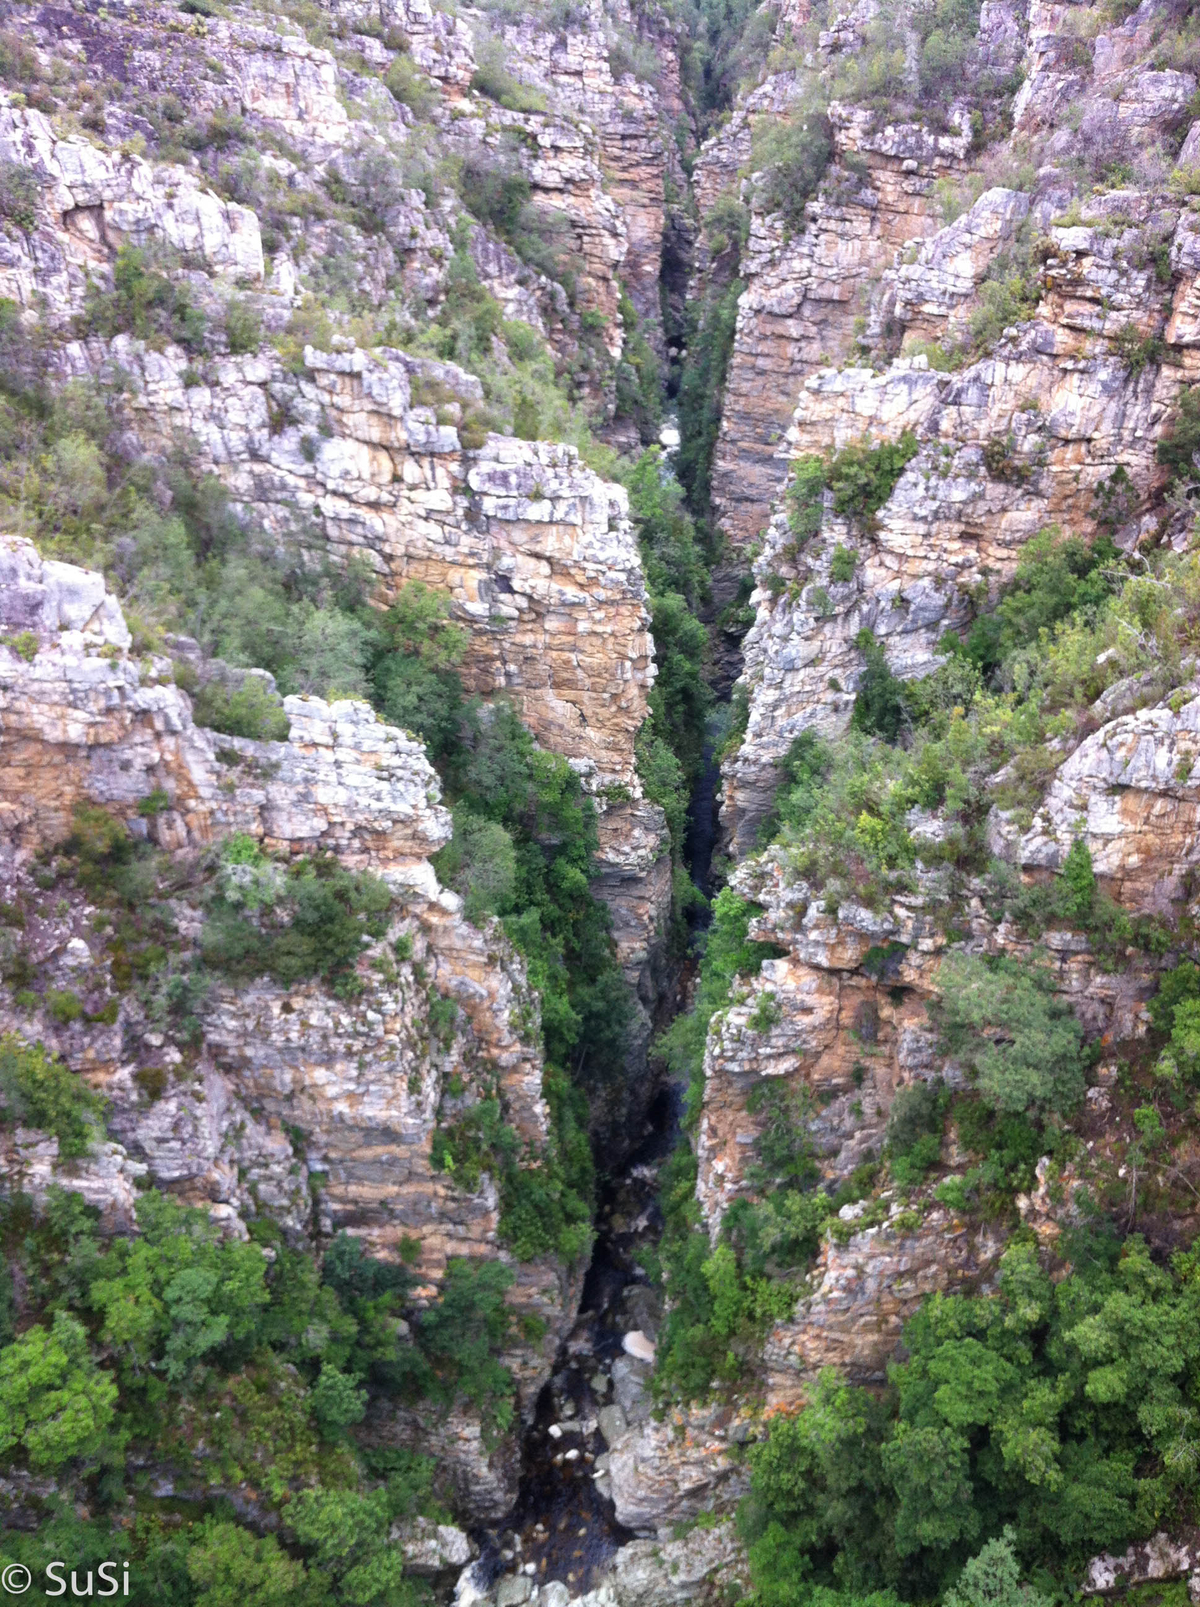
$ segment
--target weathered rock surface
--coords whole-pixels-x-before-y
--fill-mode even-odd
[[[1103,1554],[1090,1560],[1082,1587],[1093,1594],[1109,1594],[1157,1581],[1189,1576],[1189,1595],[1193,1601],[1200,1592],[1200,1533],[1194,1528],[1186,1528],[1172,1536],[1160,1530],[1149,1540],[1131,1547],[1121,1555]]]
[[[213,981],[199,1010],[202,1037],[185,1052],[148,1019],[140,1001],[113,984],[112,926],[96,932],[83,907],[25,924],[26,959],[88,1001],[70,1023],[0,990],[0,1029],[38,1036],[106,1097],[109,1140],[78,1163],[58,1160],[57,1141],[17,1129],[4,1154],[9,1178],[36,1195],[54,1182],[80,1189],[115,1228],[130,1227],[139,1177],[207,1208],[232,1231],[245,1232],[244,1219],[266,1210],[292,1235],[355,1233],[376,1256],[411,1260],[432,1299],[450,1256],[511,1259],[498,1243],[499,1198],[489,1176],[471,1194],[433,1166],[430,1146],[451,1084],[455,1110],[492,1095],[534,1156],[550,1139],[535,995],[499,927],[481,931],[463,920],[458,896],[440,889],[427,856],[450,837],[449,815],[421,744],[378,721],[366,704],[286,698],[291,730],[287,743],[222,737],[194,726],[188,695],[164,680],[170,664],[155,660],[147,677],[128,654],[129,632],[101,577],[39,558],[30,543],[8,537],[0,549],[0,874],[4,896],[40,908],[29,858],[66,837],[77,802],[102,807],[180,859],[236,830],[283,856],[324,851],[388,879],[397,900],[387,936],[362,950],[357,998],[341,1000],[321,982]],[[516,1342],[506,1357],[528,1415],[578,1303],[582,1275],[549,1258],[514,1265],[513,1306],[545,1326],[543,1340]],[[487,1439],[478,1421],[458,1413],[437,1424],[446,1475],[469,1513],[498,1519],[515,1499],[518,1458],[514,1436]],[[428,1442],[432,1425],[390,1412],[366,1430],[395,1443]],[[175,920],[183,953],[200,933],[203,911],[181,905]],[[457,1006],[451,1031],[431,1026],[430,1005],[440,998]],[[408,957],[393,956],[393,940],[403,935]],[[166,805],[138,813],[152,792]]]
[[[616,1440],[610,1448],[610,1480],[617,1521],[641,1534],[653,1532],[658,1526],[696,1517],[699,1513],[731,1512],[749,1486],[748,1468],[740,1454],[741,1443],[758,1435],[753,1417],[721,1403],[710,1407],[668,1413],[660,1422],[650,1417]]]
[[[775,765],[803,728],[833,734],[846,728],[864,660],[854,643],[863,628],[883,644],[894,673],[905,678],[929,673],[940,661],[936,643],[945,630],[962,629],[973,615],[972,587],[993,589],[1012,574],[1027,540],[1056,521],[1085,536],[1096,531],[1114,473],[1123,470],[1120,540],[1136,541],[1145,509],[1162,477],[1153,457],[1157,438],[1176,400],[1182,375],[1177,368],[1132,368],[1103,339],[1116,314],[1112,279],[1119,280],[1144,321],[1163,327],[1165,298],[1131,262],[1131,249],[1106,257],[1106,275],[1094,279],[1095,231],[1051,228],[1057,256],[1047,260],[1048,291],[1036,319],[1002,341],[995,354],[956,373],[937,372],[923,356],[896,359],[881,375],[867,368],[821,369],[806,380],[787,443],[791,455],[838,451],[859,438],[897,441],[908,430],[919,446],[870,528],[825,509],[821,541],[798,546],[784,505],[776,509],[757,566],[756,620],[744,644],[750,722],[741,748],[725,765],[725,826],[741,851],[750,846],[775,788]],[[853,578],[835,581],[829,573],[835,545],[855,555]],[[1090,337],[1081,333],[1089,320],[1099,325]],[[1177,213],[1166,219],[1186,234]]]
[[[621,1548],[616,1558],[610,1585],[620,1607],[683,1607],[692,1602],[702,1603],[725,1599],[732,1591],[746,1588],[749,1576],[745,1552],[732,1523],[727,1521],[710,1527],[697,1525],[679,1539],[637,1540]]]
[[[786,469],[776,450],[787,428],[796,390],[815,367],[843,358],[851,347],[855,318],[863,313],[863,296],[872,277],[890,263],[897,250],[939,229],[940,214],[933,190],[938,179],[960,170],[970,144],[967,132],[934,135],[916,125],[873,130],[867,113],[835,106],[831,108],[837,159],[852,158],[868,176],[846,167],[828,180],[808,207],[805,231],[790,236],[781,216],[752,213],[749,241],[740,270],[747,286],[740,300],[713,469],[713,499],[729,540],[744,547],[761,536]]]
[[[1023,866],[1058,870],[1075,839],[1082,839],[1089,848],[1097,874],[1105,878],[1120,903],[1139,912],[1177,913],[1189,895],[1197,848],[1200,777],[1192,781],[1200,738],[1200,701],[1189,687],[1166,703],[1115,719],[1085,739],[1058,770],[1032,826],[1016,847],[1015,858]]]

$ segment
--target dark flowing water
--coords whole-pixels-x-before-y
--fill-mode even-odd
[[[639,1261],[639,1251],[656,1243],[663,1225],[657,1201],[660,1166],[678,1141],[683,1086],[667,1083],[658,1090],[648,1112],[646,1136],[620,1172],[600,1193],[592,1260],[586,1273],[579,1316],[557,1357],[554,1372],[539,1397],[534,1422],[525,1437],[518,1502],[508,1528],[485,1539],[481,1566],[490,1576],[531,1568],[537,1586],[560,1580],[574,1597],[588,1592],[606,1571],[616,1550],[634,1537],[617,1522],[603,1472],[606,1445],[597,1420],[615,1398],[611,1369],[624,1352],[624,1335],[631,1330],[657,1329],[662,1302]],[[718,834],[716,741],[706,743],[703,768],[694,786],[688,817],[685,855],[695,884],[707,899],[712,889],[712,861]],[[690,921],[695,944],[708,921],[703,908]]]
[[[614,1400],[610,1368],[624,1352],[624,1334],[655,1320],[660,1302],[636,1256],[640,1247],[657,1241],[662,1224],[657,1202],[659,1166],[677,1141],[682,1091],[669,1084],[658,1092],[648,1115],[649,1132],[620,1177],[603,1190],[598,1211],[593,1257],[586,1275],[579,1316],[559,1355],[555,1371],[541,1395],[534,1424],[525,1438],[523,1474],[507,1550],[514,1550],[513,1563],[534,1564],[536,1583],[562,1580],[574,1596],[588,1591],[607,1568],[617,1548],[634,1537],[616,1521],[612,1503],[596,1480],[597,1462],[607,1450],[596,1419]]]

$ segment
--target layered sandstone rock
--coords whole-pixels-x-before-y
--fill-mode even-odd
[[[489,436],[482,449],[464,450],[454,423],[438,424],[438,408],[414,401],[414,393],[458,398],[438,407],[454,419],[479,396],[478,382],[457,368],[395,353],[305,351],[305,375],[295,376],[263,356],[226,359],[216,365],[211,385],[191,385],[183,353],[156,353],[121,337],[106,347],[94,342],[67,348],[67,370],[84,374],[116,362],[134,378],[128,408],[142,438],[165,445],[186,432],[246,509],[272,530],[287,532],[298,511],[320,519],[328,548],[341,561],[364,558],[378,576],[381,602],[410,580],[447,592],[470,633],[462,678],[470,691],[510,696],[539,743],[568,757],[601,809],[597,893],[611,905],[620,959],[642,1005],[633,1062],[644,1052],[657,985],[654,976],[671,897],[669,851],[662,811],[642,799],[633,753],[655,671],[644,581],[624,490],[588,470],[572,447]]]
[[[798,388],[815,367],[842,359],[852,349],[855,321],[866,314],[869,283],[902,247],[936,231],[942,219],[934,191],[937,180],[961,170],[971,141],[966,131],[935,135],[914,124],[874,129],[869,113],[831,106],[836,159],[857,164],[835,170],[807,208],[804,232],[791,236],[781,216],[754,211],[740,273],[744,280],[713,468],[713,499],[727,537],[738,546],[748,545],[763,534],[772,501],[785,475],[777,448],[788,426]]]
[[[1084,740],[1058,770],[1029,830],[1009,846],[1008,822],[997,819],[997,842],[1020,866],[1059,870],[1074,840],[1087,845],[1095,869],[1123,905],[1138,912],[1177,915],[1191,895],[1198,840],[1197,823],[1200,777],[1193,779],[1200,738],[1200,701],[1192,686],[1174,693],[1169,701],[1113,720]]]
[[[706,1097],[698,1145],[701,1162],[698,1197],[707,1220],[714,1228],[730,1199],[745,1187],[744,1176],[760,1126],[744,1109],[749,1090],[763,1077],[803,1086],[816,1094],[809,1124],[826,1177],[842,1177],[878,1146],[896,1087],[941,1076],[952,1084],[959,1074],[939,1054],[925,1005],[938,994],[938,969],[948,946],[947,925],[966,926],[971,951],[1038,959],[1054,972],[1057,991],[1070,1002],[1090,1038],[1134,1039],[1145,1032],[1144,1004],[1156,985],[1158,962],[1131,954],[1119,971],[1108,968],[1084,934],[1067,929],[1046,931],[1036,941],[988,915],[978,886],[969,886],[962,909],[948,914],[946,873],[918,865],[918,890],[894,896],[881,912],[843,899],[834,915],[789,865],[785,849],[776,846],[736,871],[732,885],[765,908],[751,923],[750,936],[786,950],[783,959],[767,959],[740,999],[714,1020],[706,1055],[706,1084],[713,1082],[713,1098]],[[773,1020],[760,1031],[748,1024],[755,1014]],[[779,1010],[757,1011],[761,1000],[769,994]],[[919,854],[921,825],[914,822]]]
[[[1082,209],[1082,224],[1049,223],[1042,255],[1043,296],[1035,320],[1005,333],[993,354],[956,372],[936,372],[924,356],[896,358],[882,374],[866,368],[820,369],[805,382],[783,455],[828,454],[859,440],[896,441],[910,431],[918,448],[871,526],[825,511],[821,541],[800,548],[791,529],[786,498],[775,511],[759,561],[756,621],[744,644],[750,722],[740,750],[726,765],[726,827],[744,852],[769,806],[779,760],[802,729],[845,730],[864,661],[854,643],[863,628],[883,644],[894,674],[925,675],[939,663],[938,638],[969,623],[979,588],[994,589],[1012,574],[1027,540],[1054,523],[1086,537],[1105,519],[1125,547],[1156,523],[1146,511],[1163,479],[1154,450],[1190,371],[1190,349],[1181,338],[1172,365],[1131,363],[1118,342],[1160,339],[1170,320],[1183,331],[1193,284],[1190,216],[1160,200],[1121,193],[1096,197]],[[980,241],[1000,241],[980,226],[1008,213],[1006,197],[992,192],[967,230],[947,229],[928,249],[929,264],[944,263],[914,318],[945,312],[947,325],[971,306]],[[853,578],[834,582],[829,567],[837,544],[856,558]],[[1181,266],[1173,295],[1154,268],[1155,248]],[[962,269],[953,288],[947,276],[962,246]]]
[[[294,1237],[350,1231],[385,1260],[404,1252],[432,1296],[451,1256],[502,1258],[497,1187],[486,1174],[475,1193],[463,1190],[431,1161],[434,1129],[481,1098],[496,1097],[534,1165],[551,1143],[535,994],[497,925],[482,931],[463,920],[459,898],[440,889],[428,858],[451,835],[437,780],[420,744],[379,722],[366,704],[289,698],[287,743],[220,737],[193,724],[188,696],[161,678],[170,665],[157,660],[147,676],[128,655],[129,630],[100,577],[39,558],[29,542],[8,539],[0,553],[0,872],[7,909],[21,899],[23,965],[83,1002],[72,1018],[53,1016],[46,997],[0,992],[0,1029],[39,1037],[106,1097],[109,1140],[78,1163],[59,1160],[56,1140],[18,1130],[6,1144],[7,1175],[37,1196],[53,1183],[80,1189],[115,1229],[129,1226],[139,1177],[209,1209],[235,1231],[264,1210]],[[363,946],[355,997],[341,998],[320,982],[210,981],[199,1004],[199,1042],[158,1029],[144,999],[117,984],[111,925],[101,927],[77,890],[50,909],[31,873],[31,854],[63,840],[78,803],[106,809],[188,866],[202,847],[233,832],[246,833],[276,855],[331,852],[347,866],[386,877],[396,898],[386,938]],[[550,1258],[514,1266],[513,1307],[545,1326],[542,1340],[516,1342],[507,1357],[527,1416],[578,1302],[581,1275]],[[477,1421],[461,1415],[443,1451],[467,1510],[498,1518],[515,1499],[515,1441],[491,1444]],[[184,893],[168,904],[179,954],[167,968],[184,968],[203,927],[203,908]],[[422,1425],[389,1418],[373,1431],[410,1444]],[[455,1020],[433,1022],[432,1004],[453,1000]]]
[[[102,150],[81,137],[59,139],[45,115],[31,108],[13,109],[6,95],[0,98],[0,159],[20,165],[34,175],[39,188],[38,226],[27,234],[5,233],[0,248],[0,293],[24,308],[37,305],[58,324],[82,310],[91,279],[107,271],[110,254],[124,244],[142,246],[152,240],[201,258],[209,272],[235,283],[261,284],[265,267],[258,219],[251,210],[219,199],[186,169]]]
[[[701,1512],[731,1512],[749,1487],[748,1469],[739,1450],[746,1440],[758,1436],[755,1415],[724,1403],[668,1413],[660,1422],[650,1417],[616,1440],[610,1448],[610,1479],[617,1521],[639,1533],[651,1533],[660,1525],[695,1517]]]
[[[800,1301],[790,1321],[775,1325],[765,1342],[763,1354],[768,1408],[794,1408],[803,1404],[822,1368],[834,1367],[856,1384],[882,1384],[887,1378],[887,1364],[896,1356],[905,1323],[931,1294],[976,1293],[995,1269],[1007,1237],[1003,1231],[958,1220],[945,1208],[932,1208],[919,1221],[896,1202],[886,1223],[854,1232],[852,1215],[845,1243],[826,1242],[812,1276],[812,1293]]]

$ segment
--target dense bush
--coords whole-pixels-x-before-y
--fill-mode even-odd
[[[890,1368],[891,1390],[880,1400],[825,1373],[803,1411],[774,1418],[768,1441],[752,1450],[753,1496],[744,1517],[758,1597],[779,1607],[811,1603],[815,1585],[861,1594],[889,1588],[906,1600],[927,1599],[955,1584],[959,1600],[974,1601],[988,1576],[997,1584],[1014,1578],[1012,1563],[981,1546],[1005,1537],[1024,1564],[1047,1564],[1060,1575],[1102,1549],[1116,1550],[1152,1532],[1163,1513],[1192,1498],[1197,1469],[1183,1439],[1195,1411],[1196,1271],[1192,1255],[1178,1255],[1169,1268],[1154,1264],[1140,1238],[1129,1239],[1118,1257],[1110,1242],[1080,1234],[1073,1248],[1074,1273],[1052,1283],[1030,1245],[1013,1244],[1002,1259],[999,1292],[984,1297],[932,1297],[905,1329],[906,1359]]]
[[[1052,978],[1042,969],[1002,958],[990,961],[955,952],[944,959],[939,975],[941,998],[935,1010],[944,1048],[972,1074],[984,1099],[999,1112],[1067,1115],[1083,1098],[1085,1061],[1081,1027],[1068,1007],[1055,997]]]
[[[387,88],[396,101],[408,107],[418,119],[425,118],[437,103],[437,93],[426,78],[419,73],[408,55],[401,54],[395,57],[389,67],[384,80]]]
[[[6,161],[0,164],[0,217],[24,231],[32,230],[36,225],[40,186],[37,175],[28,167],[18,163]]]
[[[884,442],[872,447],[864,441],[850,445],[832,456],[826,467],[825,480],[831,491],[834,512],[843,518],[856,519],[868,524],[889,499],[903,470],[917,453],[918,443],[912,431],[906,429],[896,442]]]
[[[464,705],[461,683],[455,670],[466,650],[467,632],[449,619],[449,599],[416,581],[403,587],[379,624],[379,642],[372,674],[374,701],[385,721],[413,731],[425,742],[435,763],[453,752],[459,741]]]
[[[318,855],[293,862],[280,877],[251,838],[235,834],[223,847],[224,873],[213,896],[201,940],[202,954],[211,967],[244,977],[268,974],[286,986],[318,975],[341,994],[351,994],[362,988],[354,967],[365,937],[380,938],[386,931],[392,896],[386,883],[367,872],[348,872],[334,858]]]
[[[1190,484],[1198,474],[1196,455],[1200,448],[1200,387],[1190,387],[1180,392],[1178,410],[1170,431],[1156,446],[1156,460],[1169,469],[1173,484]]]
[[[1193,961],[1185,960],[1162,975],[1157,993],[1148,1006],[1156,1032],[1166,1035],[1167,1042],[1156,1065],[1156,1073],[1171,1085],[1192,1084],[1200,1073],[1200,970]]]
[[[897,1091],[889,1116],[887,1135],[888,1156],[892,1175],[901,1187],[912,1188],[921,1182],[929,1168],[936,1164],[940,1153],[944,1115],[949,1098],[941,1085],[919,1082]]]
[[[501,40],[485,36],[476,40],[476,68],[471,81],[471,88],[495,101],[508,110],[527,113],[545,110],[545,97],[539,92],[523,84],[513,76],[505,64],[505,52]]]
[[[745,287],[740,279],[734,279],[727,287],[711,289],[703,303],[689,305],[687,315],[689,322],[684,336],[690,358],[681,378],[678,396],[678,412],[681,443],[676,456],[676,473],[687,494],[689,509],[698,520],[706,520],[710,515],[712,462],[720,426],[725,379],[735,333],[738,302]]]
[[[291,726],[279,699],[271,695],[267,685],[260,677],[248,675],[236,689],[219,680],[209,681],[193,698],[193,714],[196,724],[225,734],[258,740],[285,741]]]
[[[108,292],[92,285],[80,322],[80,331],[109,338],[124,332],[151,343],[173,342],[194,353],[203,350],[206,339],[206,322],[203,312],[192,304],[185,288],[158,269],[145,249],[128,245],[121,247],[114,264],[112,289]]]
[[[476,218],[492,227],[524,261],[549,277],[574,283],[570,277],[571,239],[564,214],[531,204],[531,185],[519,166],[517,152],[503,148],[498,155],[473,150],[465,156],[459,169],[458,188],[467,207]]]
[[[40,1129],[55,1136],[63,1159],[85,1155],[99,1133],[103,1102],[76,1073],[48,1055],[42,1044],[28,1045],[13,1034],[0,1037],[0,1119],[7,1123]]]
[[[50,1329],[34,1325],[0,1353],[0,1457],[21,1451],[35,1473],[53,1472],[76,1459],[94,1459],[111,1447],[109,1436],[118,1391],[110,1376],[97,1366],[89,1350],[86,1330],[76,1318],[61,1310],[55,1314]]]
[[[763,173],[757,198],[764,211],[781,213],[790,231],[803,232],[807,203],[816,192],[833,153],[831,124],[823,108],[796,114],[791,121],[764,119],[762,132],[757,136],[752,160],[755,168]]]
[[[827,1206],[824,1195],[781,1199],[813,1180],[806,1135],[796,1129],[795,1112],[786,1100],[766,1113],[767,1146],[759,1164],[784,1186],[761,1218],[731,1211],[722,1245],[714,1252],[695,1200],[696,1159],[688,1143],[679,1144],[665,1170],[661,1202],[665,1224],[656,1267],[667,1288],[670,1303],[659,1347],[655,1386],[661,1395],[689,1399],[704,1395],[716,1380],[738,1375],[765,1319],[780,1314],[795,1300],[793,1284],[786,1279],[773,1287],[772,1274],[802,1267],[816,1246],[817,1228]],[[773,945],[749,941],[747,934],[753,907],[727,887],[715,898],[692,1012],[679,1015],[655,1043],[674,1075],[688,1079],[685,1125],[692,1129],[699,1120],[705,1038],[714,1016],[728,1004],[737,979],[755,974],[764,960],[779,953]]]
[[[404,1450],[370,1452],[362,1461],[347,1436],[363,1415],[367,1393],[381,1390],[443,1410],[454,1399],[472,1403],[493,1433],[511,1417],[512,1379],[498,1357],[511,1338],[513,1318],[503,1298],[513,1273],[498,1264],[451,1261],[439,1300],[414,1310],[405,1268],[369,1259],[358,1240],[340,1236],[326,1248],[323,1272],[312,1252],[288,1248],[267,1218],[254,1222],[254,1243],[225,1239],[207,1215],[150,1190],[138,1197],[138,1236],[100,1239],[96,1212],[75,1195],[53,1190],[39,1207],[20,1195],[0,1198],[0,1455],[35,1474],[54,1473],[65,1499],[51,1498],[36,1532],[6,1533],[3,1558],[38,1569],[63,1554],[85,1567],[111,1557],[132,1561],[130,1598],[139,1607],[233,1607],[233,1603],[306,1601],[313,1607],[419,1607],[425,1587],[401,1576],[403,1556],[388,1540],[394,1519],[422,1512],[441,1518],[431,1460]],[[198,1493],[225,1485],[253,1487],[259,1507],[283,1517],[282,1539],[259,1538],[203,1498],[174,1513],[143,1491],[131,1520],[121,1479],[127,1450],[140,1462],[167,1459]]]
[[[1056,529],[1040,532],[1023,549],[1013,578],[993,610],[978,617],[968,634],[964,651],[990,676],[1017,650],[1038,641],[1040,632],[1073,615],[1091,617],[1112,593],[1118,552],[1108,535],[1099,535],[1090,545],[1077,537],[1063,537]]]

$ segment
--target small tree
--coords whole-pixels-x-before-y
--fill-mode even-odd
[[[973,1073],[984,1099],[999,1111],[1011,1113],[1064,1113],[1077,1104],[1084,1092],[1084,1058],[1081,1027],[1068,1008],[1054,996],[1052,980],[1044,970],[1004,959],[991,961],[964,954],[950,954],[943,963],[939,980],[942,996],[936,1010],[943,1048]]]
[[[69,1313],[56,1313],[51,1331],[34,1326],[0,1353],[0,1456],[21,1447],[34,1471],[53,1472],[75,1458],[96,1457],[105,1449],[117,1399],[117,1385],[92,1360],[84,1327]]]
[[[976,1556],[965,1565],[956,1586],[947,1592],[944,1598],[945,1607],[1048,1607],[1047,1601],[1029,1586],[1021,1583],[1019,1565],[1014,1552],[1015,1533],[1011,1526],[1007,1526],[1000,1537],[987,1542]]]
[[[208,1518],[198,1529],[188,1552],[187,1565],[190,1578],[199,1589],[195,1607],[283,1607],[297,1600],[305,1579],[304,1565],[287,1556],[273,1535],[260,1538],[235,1523]]]
[[[1066,914],[1077,920],[1086,920],[1092,913],[1095,900],[1096,882],[1091,853],[1083,839],[1078,837],[1073,842],[1062,866],[1062,880],[1065,891],[1064,905]]]

